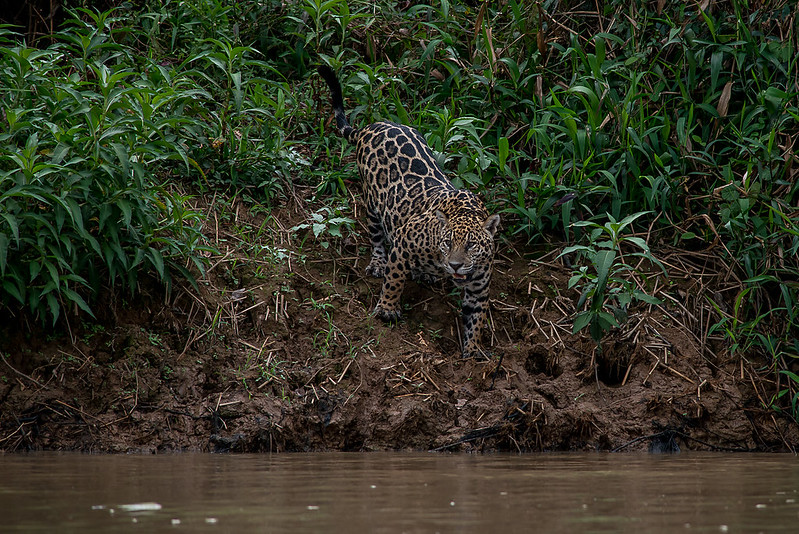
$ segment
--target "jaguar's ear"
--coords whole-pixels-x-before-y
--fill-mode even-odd
[[[437,218],[443,225],[447,225],[448,223],[448,217],[440,210],[435,210],[435,214]]]
[[[498,213],[493,215],[489,216],[483,224],[483,228],[490,233],[492,237],[495,235],[499,227],[500,221],[500,217]]]

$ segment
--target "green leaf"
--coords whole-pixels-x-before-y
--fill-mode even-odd
[[[62,290],[62,292],[66,298],[70,301],[74,303],[81,309],[93,317],[95,317],[92,311],[81,295],[69,288],[65,287]]]
[[[718,84],[719,73],[721,72],[722,68],[722,63],[724,58],[724,54],[722,50],[717,50],[712,53],[710,62],[711,68],[711,83],[710,88],[711,92],[715,90]]]
[[[571,226],[578,227],[586,227],[601,228],[601,226],[596,223],[592,221],[577,221],[571,224]]]
[[[624,241],[630,242],[636,245],[644,251],[649,252],[649,247],[645,240],[641,238],[632,236],[624,238]]]
[[[7,254],[9,242],[8,236],[4,233],[0,233],[0,275],[5,277],[5,272],[7,264]]]
[[[724,187],[721,191],[721,195],[724,200],[728,202],[733,202],[737,201],[740,197],[738,190],[732,185]]]
[[[33,282],[41,271],[42,265],[39,261],[33,261],[29,263],[29,269],[30,277],[29,282]]]
[[[614,327],[618,327],[618,323],[613,315],[607,312],[599,312],[594,317],[590,325],[590,333],[592,338],[595,342],[599,343],[606,332],[610,331]]]
[[[23,293],[21,293],[17,285],[13,284],[11,280],[5,280],[3,283],[3,287],[4,291],[19,301],[23,306],[25,302],[25,298]]]
[[[51,292],[46,295],[46,300],[49,306],[51,317],[52,315],[52,324],[55,325],[59,316],[60,312],[60,306],[57,299],[54,294]]]
[[[505,167],[508,155],[509,155],[509,142],[507,137],[502,136],[498,141],[499,168],[500,173],[504,172]]]
[[[604,250],[597,251],[597,252],[592,260],[597,271],[597,294],[603,293],[613,265],[616,257],[616,250]]]
[[[630,215],[626,217],[619,222],[619,226],[618,231],[621,231],[627,226],[640,217],[651,213],[651,211],[647,211],[643,212],[638,212]]]
[[[593,249],[586,246],[580,245],[574,245],[565,248],[558,256],[558,258],[573,252],[589,252],[594,253]]]
[[[700,9],[700,12],[707,25],[712,37],[715,42],[716,40],[716,29],[715,24],[712,18],[704,11]]]
[[[779,373],[784,375],[786,376],[796,384],[799,385],[799,376],[795,373],[788,370],[780,370]]]
[[[130,158],[127,149],[128,148],[119,143],[111,143],[111,146],[113,149],[121,166],[121,171],[122,175],[126,177],[130,175],[130,166],[129,168]]]
[[[63,205],[67,208],[73,224],[81,235],[86,234],[83,222],[83,215],[80,206],[74,198],[68,197],[64,199]]]
[[[132,209],[130,203],[124,199],[120,199],[117,203],[117,205],[123,214],[124,222],[125,226],[130,227],[132,218]]]
[[[152,265],[153,265],[161,278],[164,279],[165,271],[163,258],[159,250],[149,247],[148,254],[151,260]]]
[[[44,267],[46,268],[50,275],[50,282],[54,285],[57,290],[60,284],[60,278],[56,266],[48,261],[44,263]]]
[[[651,305],[661,305],[662,301],[659,299],[644,292],[636,291],[634,295],[636,299]]]
[[[576,315],[574,320],[573,327],[573,335],[580,331],[588,325],[591,321],[593,316],[592,312],[588,311],[583,311]]]
[[[19,224],[16,218],[12,214],[6,213],[0,213],[0,214],[6,221],[8,223],[12,233],[12,237],[16,240],[18,246],[20,245]]]
[[[599,322],[596,318],[590,322],[589,332],[591,336],[595,343],[599,344],[606,331]]]
[[[318,237],[325,231],[326,227],[327,229],[326,224],[320,223],[314,223],[312,226],[312,230],[314,234],[315,237]]]

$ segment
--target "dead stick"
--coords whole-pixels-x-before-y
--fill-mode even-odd
[[[658,359],[650,371],[647,375],[642,383],[645,384],[658,366],[661,364],[660,360]]]
[[[0,357],[3,361],[12,371],[21,376],[29,380],[40,387],[44,389],[48,389],[46,385],[42,384],[33,378],[26,374],[18,370],[11,365],[6,359],[4,354],[0,350]]]
[[[692,384],[696,384],[696,382],[678,371],[669,366],[662,363],[661,364],[665,369],[682,378],[686,380]]]
[[[340,383],[342,379],[343,379],[351,364],[353,360],[354,359],[350,359],[343,371],[336,382],[336,384]]]

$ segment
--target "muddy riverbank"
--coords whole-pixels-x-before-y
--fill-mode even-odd
[[[669,450],[680,449],[787,451],[799,443],[797,424],[764,406],[775,385],[757,373],[763,362],[726,357],[722,341],[707,335],[712,313],[704,297],[708,290],[723,298],[733,298],[721,276],[708,278],[709,259],[661,247],[656,254],[669,268],[670,279],[657,282],[662,306],[641,305],[631,310],[626,326],[606,337],[599,352],[587,334],[571,334],[577,291],[567,289],[572,270],[563,265],[557,245],[547,253],[527,251],[513,242],[503,241],[492,289],[490,360],[463,360],[459,357],[457,297],[451,287],[408,284],[404,319],[392,327],[369,316],[379,291],[379,281],[363,276],[368,254],[366,232],[358,225],[341,237],[315,238],[296,226],[309,219],[300,203],[269,213],[240,198],[198,197],[195,206],[207,213],[206,238],[219,250],[196,288],[177,280],[171,292],[143,283],[137,296],[109,294],[96,304],[97,321],[78,321],[73,314],[55,333],[17,317],[7,317],[0,346],[0,450],[76,450],[90,452],[400,450],[482,451],[593,450]]]

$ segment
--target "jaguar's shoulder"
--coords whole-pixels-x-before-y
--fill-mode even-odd
[[[366,144],[371,146],[371,148],[378,148],[387,143],[394,143],[400,145],[410,142],[416,144],[420,142],[427,144],[421,134],[418,130],[411,126],[400,124],[390,121],[381,121],[370,124],[359,129],[356,143],[360,145]]]

